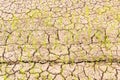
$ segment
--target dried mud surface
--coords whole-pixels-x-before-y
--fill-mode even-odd
[[[0,80],[120,80],[120,0],[0,0]]]

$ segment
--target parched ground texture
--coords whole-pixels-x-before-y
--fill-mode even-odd
[[[0,80],[120,80],[120,0],[0,0]]]

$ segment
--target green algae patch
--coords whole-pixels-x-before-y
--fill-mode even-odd
[[[17,29],[18,24],[19,22],[19,18],[18,17],[14,15],[12,19],[11,26],[12,31],[13,30]]]
[[[32,10],[26,14],[31,18],[37,18],[42,16],[41,11],[37,9],[33,10]]]

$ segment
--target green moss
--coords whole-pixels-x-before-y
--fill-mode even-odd
[[[12,26],[11,28],[12,30],[17,29],[17,25],[19,21],[19,18],[14,15],[12,19],[11,27]]]
[[[65,64],[69,63],[69,57],[67,56],[62,56],[61,59],[62,63],[66,63]]]
[[[3,80],[8,80],[6,73],[3,77],[5,79]]]
[[[42,15],[40,10],[36,9],[32,10],[26,14],[31,18],[35,18],[43,16]]]
[[[116,18],[117,21],[120,22],[120,14],[118,14]]]
[[[95,36],[100,43],[102,41],[102,37],[103,37],[102,33],[98,31],[95,35]]]
[[[108,61],[112,63],[113,59],[113,55],[114,54],[110,53],[108,55]]]
[[[66,33],[64,40],[66,44],[74,42],[74,40],[72,36],[73,36],[73,34],[70,30],[67,35]]]
[[[52,27],[53,23],[52,22],[52,18],[50,17],[48,17],[44,19],[44,22],[45,26]]]
[[[90,12],[90,10],[88,6],[86,4],[85,9],[85,15],[88,16],[89,16]]]
[[[54,50],[57,46],[60,46],[58,40],[55,40],[53,44],[54,44],[53,47]]]
[[[105,36],[103,41],[102,42],[106,49],[109,49],[111,46],[111,42],[108,37],[109,36]]]
[[[46,80],[47,78],[47,76],[46,75],[42,75],[42,80]]]
[[[49,73],[48,76],[48,80],[53,80],[51,75]]]
[[[20,72],[21,74],[25,74],[25,72],[21,67]]]
[[[58,25],[62,25],[63,21],[63,19],[64,18],[60,17],[56,20],[56,22]]]

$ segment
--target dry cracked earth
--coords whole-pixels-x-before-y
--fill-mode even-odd
[[[120,0],[0,0],[0,80],[120,80]]]

